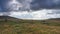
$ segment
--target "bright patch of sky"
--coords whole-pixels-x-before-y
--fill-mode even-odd
[[[60,18],[60,14],[55,13],[60,11],[56,10],[54,10],[50,9],[52,10],[47,9],[43,9],[41,10],[29,12],[25,11],[21,12],[11,12],[11,15],[9,16],[15,17],[21,19],[26,19],[39,20],[52,18]],[[52,12],[55,11],[54,13]]]

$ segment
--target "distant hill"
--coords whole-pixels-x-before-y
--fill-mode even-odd
[[[22,19],[14,18],[16,17],[4,16],[0,16],[0,20],[6,20],[4,19],[15,21],[20,21]]]
[[[60,18],[55,18],[44,20],[24,20],[26,19],[22,20],[24,19],[19,19],[14,17],[6,16],[0,16],[0,21],[3,20],[8,19],[6,20],[15,21],[26,22],[54,22],[59,23],[60,22]]]
[[[54,18],[46,20],[46,21],[52,22],[50,21],[54,22],[58,22],[56,23],[60,22],[60,18]]]
[[[60,18],[51,18],[53,19],[48,19],[51,20],[60,20]]]
[[[8,18],[9,19],[14,17],[6,16],[0,16],[0,19],[3,19]]]
[[[10,19],[14,19],[17,20],[15,19],[20,20],[20,19],[14,17],[8,16],[0,16],[0,19],[5,19],[5,18]],[[46,19],[49,20],[60,20],[60,18],[53,18],[51,19]],[[22,20],[23,20],[23,19],[22,18]]]

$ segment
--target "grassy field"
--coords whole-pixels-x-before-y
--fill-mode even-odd
[[[0,34],[60,34],[60,19],[59,21],[57,20],[42,20],[44,21],[36,20],[18,20],[20,21],[8,20],[7,22],[3,21],[0,20]]]

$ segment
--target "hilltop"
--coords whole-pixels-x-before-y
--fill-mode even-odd
[[[9,19],[13,20],[11,19],[18,20],[20,19],[14,17],[8,16],[0,16],[0,19],[5,19],[6,17],[9,21]]]

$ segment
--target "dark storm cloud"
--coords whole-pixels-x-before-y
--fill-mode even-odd
[[[0,9],[1,11],[1,7],[0,5]]]
[[[60,9],[60,0],[32,0],[32,1],[29,8],[33,9],[31,10],[35,10],[46,9]],[[3,11],[7,10],[7,3],[12,0],[0,0],[0,4],[1,8]],[[23,3],[25,1],[23,0],[17,0],[18,2]],[[30,1],[31,0],[27,1],[30,2]]]
[[[60,0],[33,0],[33,2],[31,4],[31,9],[35,10],[42,9],[60,9]]]
[[[0,6],[3,12],[7,9],[7,3],[11,0],[0,0]]]

